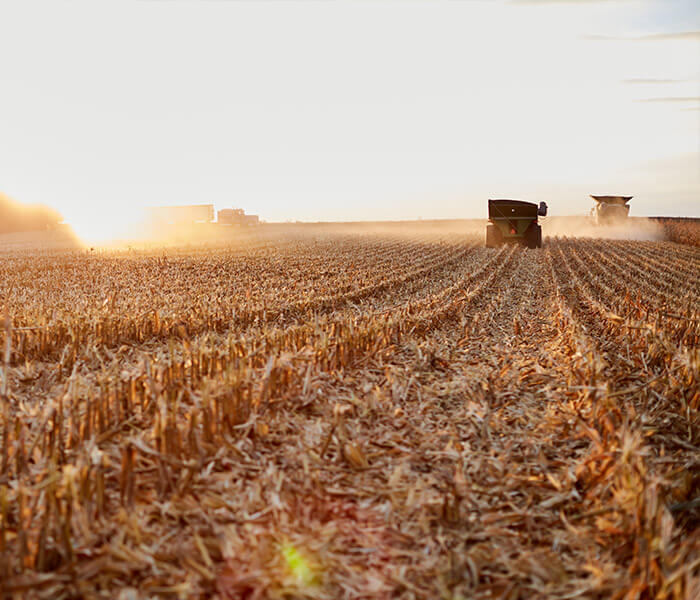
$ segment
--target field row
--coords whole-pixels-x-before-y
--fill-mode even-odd
[[[11,256],[23,270],[4,291],[12,299],[8,391],[3,407],[0,475],[0,552],[6,590],[31,597],[113,596],[114,589],[134,586],[143,594],[236,597],[571,597],[573,593],[623,597],[626,593],[682,599],[698,582],[698,518],[692,503],[698,485],[700,312],[699,252],[667,243],[549,239],[541,251],[482,248],[479,239],[453,233],[402,236],[334,234],[294,238],[278,245],[169,255],[95,255]],[[44,283],[33,302],[9,289],[24,290],[39,275]],[[97,301],[107,290],[119,288],[125,303]]]

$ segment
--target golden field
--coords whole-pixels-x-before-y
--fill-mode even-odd
[[[2,410],[0,425],[0,589],[6,597],[41,598],[571,598],[692,598],[700,595],[700,248],[670,242],[549,237],[541,250],[483,248],[483,234],[427,224],[421,227],[295,226],[264,228],[223,244],[115,250],[3,248],[0,263]]]

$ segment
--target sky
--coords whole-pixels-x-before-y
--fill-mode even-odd
[[[588,194],[632,194],[631,215],[700,216],[700,4],[694,0],[314,0],[215,0],[69,1],[0,0],[0,191],[23,203],[45,203],[59,210],[80,233],[107,234],[128,223],[143,206],[213,203],[217,208],[240,207],[268,221],[306,221],[484,217],[488,198],[512,197],[549,204],[551,215],[586,214],[592,204]]]

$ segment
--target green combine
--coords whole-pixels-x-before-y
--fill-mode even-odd
[[[533,203],[516,200],[504,199],[493,200],[488,199],[488,213],[489,223],[486,232],[486,246],[490,248],[496,247],[506,243],[516,243],[523,244],[530,248],[540,248],[542,244],[542,230],[538,222],[538,216],[547,216],[547,206],[545,202],[540,202],[539,206]]]

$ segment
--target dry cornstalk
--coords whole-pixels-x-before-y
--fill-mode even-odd
[[[221,247],[169,248],[167,260],[154,251],[12,255],[0,263],[0,285],[19,272],[20,285],[5,308],[2,389],[14,402],[5,404],[0,494],[0,592],[43,598],[73,595],[178,595],[192,597],[417,597],[664,597],[681,600],[698,577],[697,454],[699,440],[700,250],[659,242],[550,238],[535,254],[512,247],[485,250],[482,239],[460,231],[369,232],[331,227],[276,235],[262,232]]]

